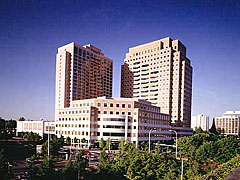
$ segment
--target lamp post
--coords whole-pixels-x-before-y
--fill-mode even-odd
[[[50,160],[50,132],[49,123],[49,119],[48,121],[48,157]]]
[[[182,157],[181,168],[181,180],[183,180],[183,169],[184,171],[183,163],[183,159]]]
[[[174,130],[169,130],[170,132],[174,132],[176,135],[176,160],[177,158],[178,152],[177,139],[177,132]]]
[[[156,131],[156,129],[152,129],[154,128],[150,129],[149,134],[149,153],[151,150],[151,143],[150,145],[151,133],[155,131]]]

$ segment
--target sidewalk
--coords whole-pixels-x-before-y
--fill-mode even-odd
[[[240,167],[236,169],[231,173],[231,174],[227,176],[224,180],[240,180]]]

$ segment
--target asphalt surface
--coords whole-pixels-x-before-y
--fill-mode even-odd
[[[240,167],[236,169],[231,173],[231,174],[224,179],[225,180],[240,180]]]

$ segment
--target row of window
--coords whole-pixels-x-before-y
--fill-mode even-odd
[[[56,127],[68,127],[71,128],[69,127],[75,128],[73,127],[78,128],[87,128],[90,126],[87,124],[56,124]]]
[[[120,108],[120,104],[119,103],[113,104],[115,103],[103,103],[103,107],[113,107]],[[122,109],[123,108],[126,108],[126,104],[122,103],[124,104],[121,104]],[[102,103],[98,103],[97,106],[100,107],[102,106]],[[131,104],[128,104],[127,107],[130,108],[131,108]]]
[[[65,135],[84,135],[88,136],[90,134],[88,132],[82,131],[63,131],[59,130],[61,131],[56,131],[56,134]]]
[[[89,117],[80,117],[78,118],[59,118],[59,121],[75,121],[73,120],[78,121],[84,120],[82,121],[89,120]]]
[[[62,111],[62,113],[60,110],[59,114],[78,114],[85,113],[89,113],[89,110],[80,110],[78,111],[64,111],[66,112]]]

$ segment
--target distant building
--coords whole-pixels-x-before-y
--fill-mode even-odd
[[[53,121],[36,120],[33,121],[29,120],[27,121],[17,121],[17,134],[21,132],[31,132],[39,134],[41,136],[43,136],[45,134],[55,134],[55,122]],[[51,131],[48,131],[49,130]]]
[[[228,135],[240,135],[239,126],[240,128],[240,111],[226,111],[221,117],[217,117],[215,118],[216,124],[216,128],[221,130],[222,133]]]
[[[197,116],[192,116],[191,123],[191,127],[194,131],[196,129],[194,128],[199,128],[199,126],[202,130],[207,131],[209,130],[209,116],[199,115],[195,115]]]

